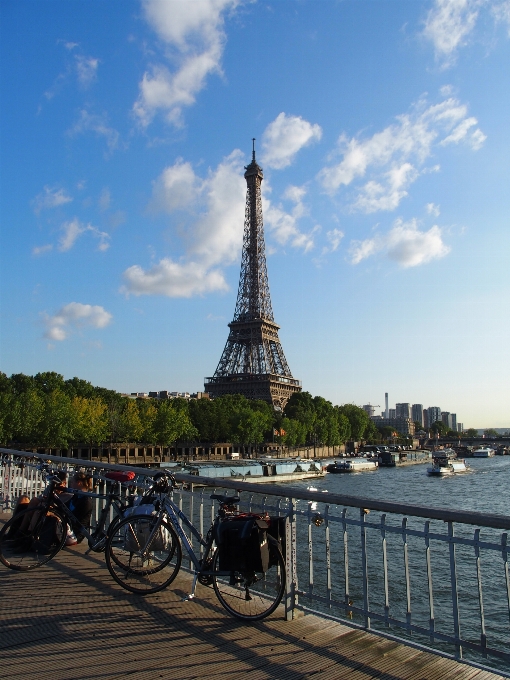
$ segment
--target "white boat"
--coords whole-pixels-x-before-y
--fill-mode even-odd
[[[334,462],[326,467],[326,472],[330,473],[353,472],[369,470],[374,470],[378,468],[378,463],[377,461],[364,458],[353,458],[338,462]]]
[[[453,467],[450,463],[446,458],[435,458],[431,467],[427,468],[427,474],[431,476],[442,476],[453,475],[454,471]]]
[[[464,459],[458,458],[452,458],[447,455],[435,455],[433,458],[433,465],[427,469],[427,473],[432,476],[446,476],[470,471],[469,467],[466,464]],[[435,452],[439,454],[444,452]]]
[[[448,464],[452,466],[455,473],[459,473],[470,472],[470,467],[466,463],[464,459],[460,458],[450,459]]]
[[[481,447],[473,450],[473,457],[480,458],[484,458],[493,457],[495,454],[495,450],[489,447]]]

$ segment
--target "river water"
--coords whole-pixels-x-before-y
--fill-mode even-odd
[[[428,465],[423,464],[355,473],[329,474],[319,480],[305,480],[291,485],[304,489],[312,487],[318,491],[439,508],[457,509],[510,516],[510,456],[497,456],[489,459],[467,459],[471,472],[441,478],[429,477],[426,472]],[[411,614],[408,609],[401,526],[402,516],[388,516],[387,522],[400,530],[387,536],[390,616],[406,621],[406,616],[415,624],[428,628],[430,616],[424,536],[408,538]],[[510,650],[510,617],[503,559],[499,550],[481,550],[481,575],[487,644],[503,651]],[[326,546],[324,526],[308,530],[305,521],[298,522],[298,569],[299,587],[303,592],[326,597],[328,592]],[[479,645],[482,631],[479,610],[478,582],[474,545],[456,545],[456,558],[461,636]],[[444,541],[431,541],[431,554],[435,629],[451,636],[454,630],[450,573],[449,544]],[[384,590],[382,540],[380,527],[367,530],[370,610],[384,615]],[[344,551],[341,522],[330,524],[331,593],[334,600],[344,603],[345,593]],[[362,607],[363,597],[361,573],[360,527],[355,525],[349,528],[349,600]],[[464,657],[483,663],[510,674],[510,663],[492,658],[483,659],[481,654],[464,649]],[[344,617],[344,611],[319,601],[308,601],[305,595],[300,599],[305,606]],[[503,531],[481,528],[480,539],[499,545]],[[453,654],[453,645],[429,641],[428,637],[413,635],[415,641],[434,646]],[[472,540],[476,527],[455,524],[455,535]],[[423,531],[426,519],[410,518],[408,527]],[[431,520],[431,529],[447,536],[447,524]],[[310,534],[312,538],[313,567],[312,580],[308,568],[309,538]],[[382,514],[372,511],[365,520],[378,526]],[[325,513],[328,493],[324,493],[325,502],[314,505],[312,509]],[[348,509],[348,517],[359,521],[359,509]],[[384,624],[372,619],[373,627],[387,630]],[[297,509],[307,512],[307,502],[300,501]],[[354,614],[353,620],[363,624],[363,618]],[[405,631],[389,630],[399,635],[406,635]],[[340,509],[334,506],[335,516],[340,516]]]

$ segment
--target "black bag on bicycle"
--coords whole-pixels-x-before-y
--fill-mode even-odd
[[[255,572],[267,572],[269,565],[269,551],[267,537],[268,523],[255,517],[237,518],[222,520],[218,528],[217,542],[219,551],[219,570],[224,571]]]
[[[285,558],[286,550],[286,525],[287,517],[272,516],[270,517],[268,534],[275,539],[282,554]],[[271,547],[269,559],[269,567],[274,566],[278,564],[278,561],[274,553],[277,548]]]

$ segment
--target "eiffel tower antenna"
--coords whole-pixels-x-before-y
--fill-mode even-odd
[[[282,410],[292,394],[301,391],[301,383],[292,376],[278,336],[279,326],[275,323],[271,303],[266,262],[261,195],[262,169],[256,162],[255,149],[255,138],[253,138],[252,161],[245,169],[245,177],[247,184],[243,245],[239,286],[233,321],[229,324],[230,332],[223,352],[213,377],[205,378],[205,390],[212,398],[228,394],[242,394],[250,399],[259,399],[272,403],[275,408]]]

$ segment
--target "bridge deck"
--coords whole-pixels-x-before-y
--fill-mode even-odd
[[[191,582],[190,575],[182,574],[168,590],[144,598],[129,594],[112,581],[101,554],[85,555],[85,545],[65,549],[49,564],[30,573],[17,573],[0,566],[0,676],[5,680],[22,680],[34,676],[41,680],[111,680],[115,679],[150,680],[157,678],[176,680],[245,678],[249,680],[298,680],[309,678],[316,680],[369,680],[496,680],[500,676],[336,623],[308,615],[288,623],[278,613],[262,622],[245,625],[228,616],[218,603],[211,588],[199,586],[196,601],[182,602]]]

